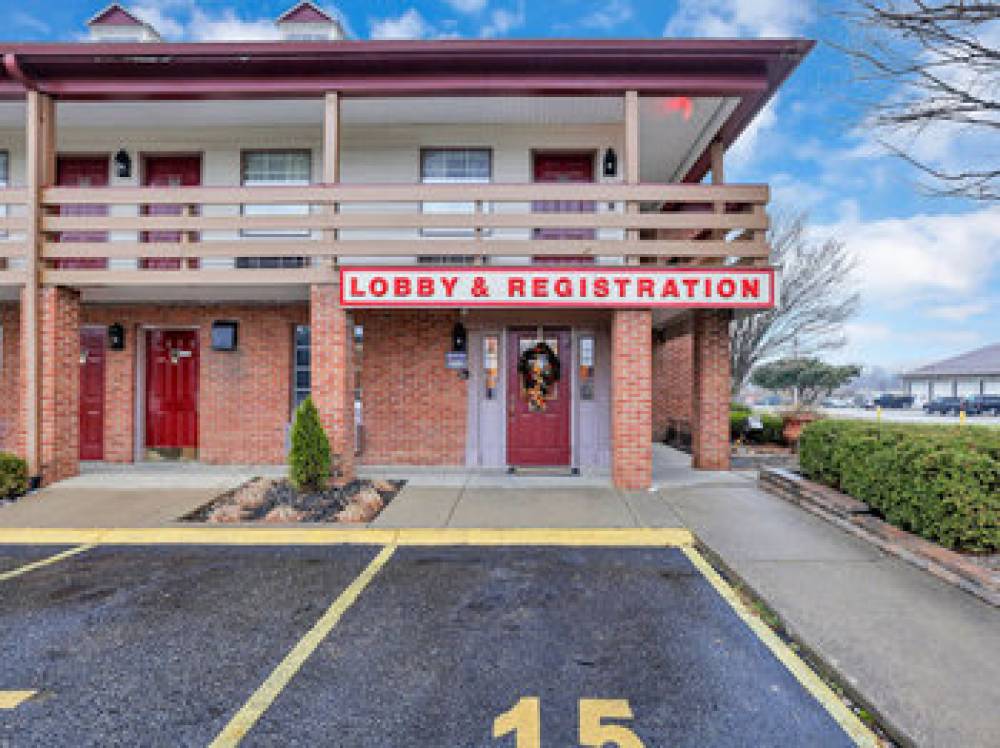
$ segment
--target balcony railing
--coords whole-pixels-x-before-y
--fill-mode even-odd
[[[399,257],[441,257],[459,255],[474,258],[532,257],[565,258],[616,257],[668,258],[672,262],[716,263],[734,257],[755,264],[765,264],[770,250],[766,241],[768,188],[760,185],[485,184],[363,185],[293,187],[85,188],[52,187],[42,190],[42,283],[77,285],[224,283],[303,283],[332,277],[334,261]],[[302,267],[282,269],[238,269],[217,259],[236,257],[306,258]],[[24,232],[27,220],[12,215],[0,218],[0,231]],[[27,194],[16,190],[0,190],[0,204],[24,202]],[[24,253],[25,245],[0,242],[0,256],[12,257]],[[162,258],[174,258],[173,271],[165,270]],[[108,258],[108,262],[78,262],[82,258]],[[142,262],[143,258],[160,258],[160,263]]]
[[[26,255],[27,209],[28,194],[25,189],[0,189],[0,285],[19,285],[24,282],[23,261]]]

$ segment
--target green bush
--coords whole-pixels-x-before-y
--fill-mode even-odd
[[[753,411],[749,407],[734,403],[730,407],[730,429],[731,441],[735,441],[745,434],[748,442],[758,444],[784,444],[783,429],[783,420],[780,415],[768,413],[759,414],[763,429],[747,432],[746,428]]]
[[[0,498],[7,498],[20,495],[26,492],[28,487],[28,474],[27,463],[21,458],[9,453],[0,452]]]
[[[331,449],[328,439],[320,421],[318,412],[311,399],[307,397],[297,408],[291,431],[291,449],[289,457],[289,479],[298,490],[313,491],[324,488],[331,473]]]
[[[1000,550],[1000,430],[980,427],[926,426],[869,423],[828,419],[809,424],[804,430],[799,445],[801,470],[812,479],[838,489],[867,503],[894,525],[954,549],[992,552]]]

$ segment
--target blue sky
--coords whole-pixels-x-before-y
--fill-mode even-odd
[[[845,42],[848,33],[835,14],[839,3],[826,0],[543,0],[344,0],[320,5],[340,15],[351,35],[360,38],[524,37],[809,36],[821,43],[731,153],[728,181],[767,182],[773,186],[773,212],[808,210],[817,235],[839,237],[857,256],[861,267],[854,281],[863,294],[863,309],[848,327],[849,345],[832,358],[902,368],[1000,340],[1000,207],[928,196],[921,187],[921,174],[882,151],[863,124],[859,102],[866,92],[852,82],[849,63],[828,42]],[[178,40],[261,38],[272,33],[272,19],[293,4],[292,0],[144,0],[127,4],[153,23],[166,38]],[[23,40],[73,39],[79,35],[87,18],[102,7],[100,0],[48,0],[42,9],[35,0],[9,0],[0,38]],[[913,146],[939,166],[954,163],[972,153],[995,160],[1000,156],[1000,142],[957,137],[953,132],[931,132]]]

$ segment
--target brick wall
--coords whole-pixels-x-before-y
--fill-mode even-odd
[[[0,304],[0,326],[3,338],[0,353],[0,450],[14,453],[24,456],[24,440],[22,409],[22,393],[20,379],[21,366],[20,345],[20,307],[18,303]]]
[[[665,341],[654,343],[653,350],[653,440],[660,441],[664,439],[670,421],[678,422],[690,425],[692,413],[693,377],[693,341],[691,315],[684,314],[668,323],[664,329]]]
[[[311,395],[329,439],[332,451],[340,458],[336,467],[344,477],[352,477],[354,472],[354,402],[352,375],[353,371],[353,325],[350,315],[339,305],[339,287],[332,284],[312,285],[310,295],[311,357]]]
[[[468,383],[459,379],[455,372],[445,370],[445,353],[450,350],[452,329],[458,318],[458,312],[447,310],[401,310],[397,311],[359,311],[355,320],[365,328],[361,370],[361,378],[365,440],[362,460],[368,464],[465,465]]]
[[[78,473],[79,438],[79,362],[80,348],[79,335],[80,313],[79,292],[67,288],[47,287],[40,291],[41,367],[40,393],[41,397],[41,475],[44,484],[64,479]]]
[[[694,353],[693,440],[692,446],[694,467],[713,470],[729,470],[730,464],[729,413],[731,370],[730,365],[729,310],[698,310],[693,313]]]
[[[144,332],[141,325],[195,327],[199,329],[199,460],[213,464],[280,464],[286,462],[286,427],[290,418],[293,325],[308,323],[308,310],[304,304],[187,305],[107,305],[83,307],[83,324],[107,326],[118,321],[126,328],[126,348],[122,351],[107,351],[105,390],[105,460],[117,462],[132,462],[135,442],[136,352]],[[211,350],[211,325],[214,320],[237,320],[239,343],[235,353]]]
[[[641,490],[649,487],[652,479],[652,447],[650,437],[652,426],[652,343],[651,312],[647,310],[616,310],[613,315],[612,332],[612,473],[614,484],[622,490]]]

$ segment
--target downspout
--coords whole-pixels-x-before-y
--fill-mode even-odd
[[[11,52],[5,52],[3,61],[5,70],[9,76],[20,83],[26,90],[39,91],[38,82],[27,75],[21,66],[15,53]]]

